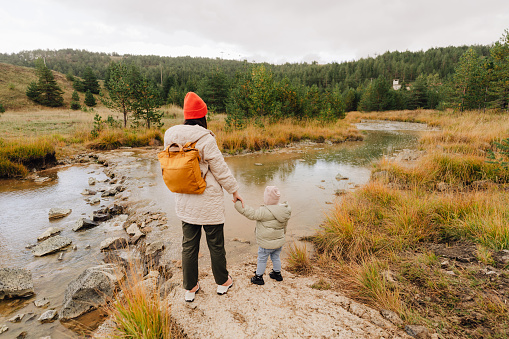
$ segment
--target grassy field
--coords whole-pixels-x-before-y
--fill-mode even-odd
[[[419,146],[424,155],[412,165],[382,160],[373,167],[377,179],[357,191],[345,196],[331,208],[320,229],[311,239],[318,253],[311,261],[303,255],[304,251],[295,248],[290,251],[290,268],[304,272],[318,266],[322,275],[313,288],[335,289],[375,308],[393,310],[407,323],[424,325],[444,338],[506,338],[509,334],[509,264],[501,259],[502,250],[509,250],[509,170],[498,165],[487,163],[487,151],[493,148],[493,142],[507,138],[509,134],[509,119],[506,114],[471,112],[459,114],[427,111],[350,114],[346,119],[353,122],[363,119],[374,119],[425,122],[441,128],[440,132],[430,132],[422,137]]]

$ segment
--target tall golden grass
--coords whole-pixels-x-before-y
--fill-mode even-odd
[[[9,141],[0,140],[0,178],[8,178],[23,177],[28,174],[27,166],[34,167],[39,167],[55,160],[55,149],[50,141],[46,138],[38,138],[36,139]]]
[[[114,321],[115,325],[114,332],[108,337],[115,338],[150,339],[169,339],[171,338],[178,339],[186,337],[172,319],[168,306],[165,302],[161,300],[160,291],[154,278],[146,280],[143,279],[143,270],[140,263],[132,262],[128,262],[126,270],[126,278],[120,282],[119,291],[109,305],[107,311],[110,316]]]
[[[256,151],[266,149],[271,149],[284,146],[294,142],[305,140],[309,140],[317,142],[322,142],[329,140],[334,143],[343,142],[349,140],[362,140],[363,136],[355,127],[342,120],[324,125],[322,121],[310,120],[299,121],[288,119],[283,119],[276,124],[272,123],[267,120],[251,121],[246,128],[238,130],[228,130],[224,122],[220,120],[215,120],[209,123],[209,127],[215,134],[218,145],[222,151],[233,153],[244,150]]]

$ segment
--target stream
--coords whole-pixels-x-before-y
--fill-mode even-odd
[[[17,267],[29,269],[32,273],[35,295],[29,298],[0,300],[0,326],[5,323],[9,328],[0,338],[13,338],[23,331],[28,331],[30,339],[49,336],[54,339],[80,337],[77,333],[57,321],[43,324],[38,323],[37,318],[43,310],[34,306],[34,301],[43,297],[50,300],[49,308],[60,309],[65,289],[85,268],[101,263],[103,257],[98,245],[106,237],[126,234],[118,224],[107,222],[84,232],[75,232],[70,229],[79,217],[88,217],[101,206],[109,204],[103,197],[100,205],[92,206],[86,203],[81,192],[89,187],[88,178],[93,176],[98,182],[95,189],[107,178],[101,166],[95,163],[72,166],[46,171],[42,174],[52,180],[41,183],[30,181],[8,180],[0,181],[0,267]],[[255,208],[263,203],[263,193],[266,185],[276,185],[281,191],[281,201],[288,201],[292,208],[292,216],[288,224],[287,245],[296,242],[300,237],[313,234],[334,202],[342,196],[336,192],[349,192],[369,181],[371,164],[385,155],[391,155],[400,150],[415,147],[420,134],[427,129],[425,125],[419,124],[383,122],[357,124],[359,129],[365,130],[366,136],[363,142],[348,142],[336,145],[305,143],[275,151],[225,157],[228,165],[240,185],[240,193],[246,204]],[[175,260],[180,258],[181,222],[175,217],[173,196],[163,183],[157,158],[144,156],[142,151],[135,149],[108,151],[118,159],[116,168],[129,178],[130,200],[145,201],[150,208],[166,213],[168,227],[148,234],[147,239],[162,238],[168,243],[166,255]],[[254,234],[255,223],[242,216],[235,210],[231,202],[231,195],[225,194],[225,238],[228,264],[233,265],[256,259],[257,247]],[[63,229],[61,234],[74,240],[71,248],[64,251],[60,261],[58,253],[36,258],[26,246],[37,242],[37,237],[49,227],[59,227]],[[53,221],[48,219],[48,210],[53,207],[72,208],[70,216]],[[208,252],[203,238],[199,267],[209,266]],[[26,316],[21,323],[12,323],[7,320],[18,313],[38,316]]]

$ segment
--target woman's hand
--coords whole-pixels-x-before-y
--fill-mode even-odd
[[[234,204],[237,200],[241,201],[243,209],[244,207],[244,203],[242,198],[238,192],[239,191],[237,191],[233,193],[233,200]]]

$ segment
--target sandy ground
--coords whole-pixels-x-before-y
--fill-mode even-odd
[[[176,321],[190,338],[410,338],[406,333],[381,316],[378,311],[371,309],[335,292],[314,289],[309,287],[319,279],[315,276],[298,276],[283,270],[284,281],[278,282],[269,278],[267,272],[264,276],[265,285],[261,286],[251,284],[250,279],[256,267],[255,261],[228,268],[235,283],[227,294],[221,296],[216,293],[216,286],[210,268],[203,269],[200,275],[200,290],[197,294],[194,302],[185,302],[182,286],[182,273],[178,269],[171,280],[178,286],[168,295],[166,300]]]

